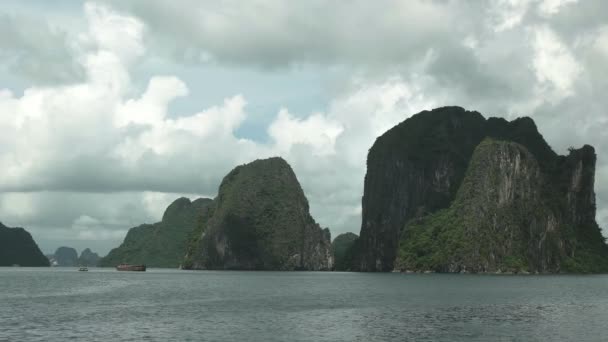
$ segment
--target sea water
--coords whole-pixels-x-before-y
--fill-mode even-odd
[[[316,272],[270,272],[186,271],[150,268],[147,272],[118,272],[112,269],[89,268],[89,272],[78,272],[76,268],[0,268],[0,341],[336,341],[608,341],[608,276],[600,275],[579,276],[567,275],[547,276],[411,274]]]

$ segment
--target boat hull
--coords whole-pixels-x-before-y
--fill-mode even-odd
[[[146,266],[144,265],[134,265],[122,264],[117,266],[116,265],[116,270],[119,271],[128,271],[141,272],[145,272],[146,270]]]

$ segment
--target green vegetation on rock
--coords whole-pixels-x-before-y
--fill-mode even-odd
[[[203,269],[289,270],[326,270],[331,268],[330,234],[328,229],[321,229],[310,215],[308,202],[291,167],[282,158],[272,158],[256,161],[236,167],[224,177],[213,205],[198,225],[188,244],[189,247],[183,262],[184,268]]]
[[[130,229],[122,244],[117,248],[113,249],[108,255],[100,260],[99,266],[112,267],[122,263],[139,264],[144,264],[150,267],[157,267],[176,268],[180,266],[187,247],[187,239],[198,226],[200,218],[211,204],[213,200],[202,198],[192,201],[186,198],[180,198],[173,202],[166,210],[161,221],[154,224],[144,224]]]
[[[522,118],[511,121],[495,118],[485,119],[481,114],[456,107],[445,107],[417,114],[394,127],[377,139],[369,152],[362,205],[362,228],[352,267],[364,271],[389,271],[395,269],[421,271],[464,272],[603,272],[608,270],[606,245],[595,220],[595,205],[594,180],[596,156],[591,145],[571,150],[568,156],[558,156],[543,139],[532,119]]]
[[[358,237],[356,234],[348,232],[343,234],[338,235],[332,242],[332,250],[334,257],[334,270],[339,271],[349,271],[352,269],[354,253],[355,246],[358,239]]]
[[[49,266],[49,261],[43,254],[29,232],[22,228],[10,228],[0,223],[0,266],[11,266],[16,265],[28,267]]]
[[[459,107],[444,107],[429,111],[424,111],[415,115],[392,128],[378,138],[371,148],[368,155],[362,206],[362,223],[360,237],[360,253],[356,258],[355,268],[365,271],[389,271],[393,269],[398,247],[400,232],[404,224],[410,220],[448,207],[458,191],[474,149],[487,136],[492,136],[533,145],[540,155],[551,157],[555,153],[544,142],[532,120],[527,118],[518,119],[511,122],[501,119],[492,118],[487,120],[478,112],[467,111]]]
[[[411,222],[406,225],[402,234],[399,253],[396,264],[397,269],[415,271],[458,272],[608,272],[608,248],[603,242],[598,228],[583,225],[572,229],[572,220],[563,214],[566,203],[554,201],[555,197],[549,195],[560,185],[550,182],[542,172],[535,157],[523,146],[516,143],[486,139],[476,149],[456,198],[450,207]]]

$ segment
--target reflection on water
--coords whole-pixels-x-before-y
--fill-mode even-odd
[[[91,269],[86,273],[71,269],[0,268],[0,341],[63,341],[67,339],[94,341],[120,340],[125,341],[370,341],[556,341],[561,340],[606,341],[604,328],[608,319],[608,276],[507,276],[376,274],[293,272],[195,272],[153,269],[145,273],[116,272],[110,269]]]

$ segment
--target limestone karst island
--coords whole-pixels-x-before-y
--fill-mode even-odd
[[[144,264],[148,266],[202,270],[240,270],[379,271],[464,273],[608,273],[608,247],[596,221],[596,206],[594,188],[596,155],[593,147],[571,148],[566,156],[556,154],[542,137],[532,119],[524,117],[511,121],[495,118],[484,118],[480,113],[457,107],[443,107],[414,115],[381,135],[369,150],[362,202],[362,220],[359,236],[349,233],[339,235],[332,242],[330,229],[321,227],[311,215],[307,199],[292,168],[280,157],[258,160],[236,167],[225,176],[214,199],[176,199],[165,211],[160,222],[140,225],[129,230],[122,244],[97,261],[95,257],[86,264],[112,267],[122,264]],[[26,230],[1,226],[3,234],[0,263],[4,265],[50,266]],[[54,254],[59,264],[76,266],[79,261],[75,250],[62,247]]]

